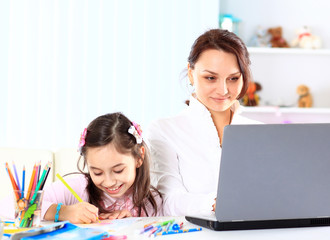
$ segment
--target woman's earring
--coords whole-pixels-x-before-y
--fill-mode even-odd
[[[192,83],[188,84],[190,85],[191,93],[194,93],[195,91],[195,87]]]

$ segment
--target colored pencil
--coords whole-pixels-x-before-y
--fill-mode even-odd
[[[38,173],[40,165],[40,163],[37,163],[36,166],[36,172],[35,173],[32,187],[31,192],[34,192],[35,190],[36,185],[38,180],[37,181],[38,177]]]
[[[37,184],[35,189],[34,194],[30,202],[31,206],[33,204],[36,198],[36,197],[41,185],[45,178],[46,174],[48,170],[49,167],[50,169],[50,163],[51,162],[47,163],[43,171],[42,175],[39,180]]]
[[[26,169],[25,171],[25,165],[23,165],[22,181],[22,196],[20,197],[24,198],[25,183],[25,173]]]
[[[83,201],[79,196],[68,184],[58,173],[56,175],[59,179],[68,189],[75,197],[79,202],[83,202]],[[100,221],[98,217],[96,217],[98,221],[99,223]]]
[[[17,185],[18,186],[18,190],[21,190],[20,182],[18,176],[16,166],[14,162],[15,161],[12,162],[15,176]]]
[[[43,190],[44,186],[49,174],[51,167],[49,167],[46,174],[45,178],[41,185],[40,190]]]
[[[37,181],[36,182],[38,183],[40,178],[41,166],[41,161],[39,161],[39,165],[38,170],[37,179],[36,177]]]
[[[158,222],[156,221],[154,221],[152,222],[145,225],[144,224],[144,228],[148,227],[153,224]]]
[[[203,229],[201,228],[193,228],[189,229],[176,230],[165,232],[161,232],[157,233],[157,236],[164,235],[177,234],[182,233],[193,232],[200,231]]]
[[[30,181],[27,194],[26,199],[29,200],[30,194],[32,190],[33,183],[36,170],[36,164],[34,164],[34,165]]]
[[[6,170],[9,176],[10,180],[11,181],[15,196],[16,196],[16,200],[20,200],[18,199],[20,198],[18,193],[17,191],[18,189],[16,188],[18,188],[13,176],[12,175],[12,174],[9,167],[8,163],[6,161]]]
[[[58,173],[56,175],[61,181],[68,189],[75,197],[79,202],[83,202],[83,201],[78,195],[67,183]]]
[[[169,224],[167,223],[172,223],[176,220],[174,219],[170,219],[172,220],[169,220],[159,223],[160,226],[164,226]]]

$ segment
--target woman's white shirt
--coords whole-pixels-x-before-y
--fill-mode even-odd
[[[164,206],[164,215],[173,216],[178,216],[202,214],[210,214],[212,210],[212,205],[215,201],[217,188],[221,154],[221,149],[218,134],[210,113],[205,106],[192,96],[188,107],[179,115],[171,118],[163,119],[153,122],[148,129],[147,139],[149,143],[151,152],[151,170],[152,184],[163,194]],[[232,119],[232,124],[259,124],[259,122],[240,116],[237,110]]]

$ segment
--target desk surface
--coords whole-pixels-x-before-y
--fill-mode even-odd
[[[205,240],[203,239],[211,240],[215,239],[230,240],[242,239],[247,240],[259,240],[272,239],[276,240],[297,239],[301,240],[310,239],[316,239],[320,240],[325,239],[329,239],[330,235],[330,227],[311,227],[309,228],[299,228],[277,229],[255,230],[233,231],[213,231],[205,228],[204,227],[202,231],[162,236],[157,236],[156,239],[163,240],[185,239],[194,240]],[[127,235],[128,239],[150,239],[148,238],[137,234],[137,230],[142,229],[144,225],[150,223],[154,219],[163,221],[173,219],[173,217],[163,217],[159,218],[143,218],[130,226],[128,229],[123,229],[119,232],[123,234]],[[186,221],[184,217],[175,217],[177,222],[184,222],[185,228],[195,228],[199,226],[193,224]]]
[[[329,240],[330,234],[330,227],[310,227],[308,228],[298,228],[276,229],[255,230],[233,231],[213,231],[205,228],[204,227],[202,231],[162,236],[157,236],[156,239],[163,240],[185,239],[194,240],[205,240],[203,239],[211,240],[215,239],[230,240],[236,240],[240,239],[249,240],[263,240],[267,239],[282,240],[288,240],[297,239],[299,240],[316,239],[320,240],[325,239]],[[126,235],[128,240],[133,239],[152,239],[138,233],[145,225],[154,221],[164,221],[174,219],[178,222],[184,222],[184,228],[195,228],[199,226],[193,224],[186,221],[184,217],[158,217],[156,218],[140,218],[132,224],[131,223],[128,227],[124,227],[113,233],[115,235]],[[49,224],[54,222],[47,222],[45,224]],[[87,224],[85,227],[89,227]],[[94,227],[92,224],[90,227]]]

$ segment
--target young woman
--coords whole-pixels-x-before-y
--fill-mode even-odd
[[[220,163],[222,139],[224,127],[229,124],[254,124],[259,123],[239,115],[239,100],[243,97],[247,89],[248,83],[251,79],[249,54],[245,45],[234,33],[219,29],[212,29],[201,35],[194,43],[188,58],[187,75],[190,82],[194,89],[187,108],[182,113],[175,117],[158,120],[150,125],[148,139],[150,143],[152,164],[152,177],[157,185],[157,189],[164,195],[164,215],[186,215],[211,213],[214,208]]]

